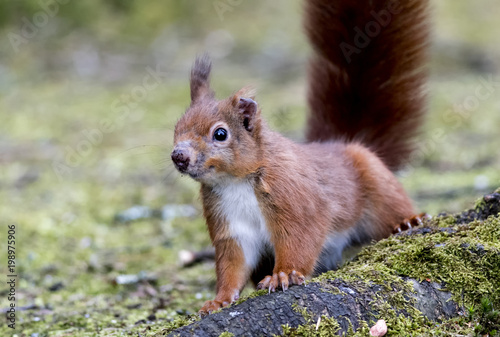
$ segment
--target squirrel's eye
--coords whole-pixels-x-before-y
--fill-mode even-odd
[[[217,128],[214,133],[213,138],[218,141],[225,141],[227,138],[228,133],[226,132],[228,131],[223,128]]]

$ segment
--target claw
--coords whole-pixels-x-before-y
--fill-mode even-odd
[[[426,220],[431,219],[431,218],[432,217],[425,213],[420,213],[422,214],[416,215],[408,219],[405,219],[400,223],[393,228],[393,234],[399,233],[405,230],[411,229],[412,227],[417,226],[422,226],[423,224],[423,220],[426,219]]]
[[[260,281],[257,287],[257,289],[261,289],[270,288],[270,285],[272,278],[271,276],[267,276],[261,281]]]
[[[295,285],[293,284],[302,285],[305,281],[305,277],[299,272],[293,270],[288,273],[282,271],[277,273],[275,273],[271,276],[266,276],[262,281],[257,284],[257,289],[263,289],[267,288],[269,294],[275,291],[280,288],[284,291],[288,290],[290,285]]]

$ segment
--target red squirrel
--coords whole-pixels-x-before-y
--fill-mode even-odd
[[[280,288],[284,291],[291,285],[304,283],[306,277],[337,267],[344,247],[381,239],[420,221],[409,198],[393,173],[408,160],[425,112],[424,71],[428,33],[426,21],[428,0],[387,1],[383,0],[305,0],[305,28],[314,51],[310,64],[308,80],[308,101],[309,113],[306,128],[306,143],[299,145],[269,128],[251,91],[245,88],[228,98],[217,101],[209,83],[211,64],[207,56],[197,59],[192,69],[190,82],[191,104],[175,127],[172,159],[177,169],[201,183],[201,199],[210,237],[215,247],[217,283],[215,300],[205,302],[199,313],[206,314],[225,306],[236,300],[250,278],[258,288],[274,291]]]

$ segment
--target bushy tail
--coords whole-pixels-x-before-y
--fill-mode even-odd
[[[309,113],[306,135],[307,141],[323,141],[337,139],[360,141],[377,153],[390,169],[396,170],[409,159],[414,143],[414,137],[419,131],[426,108],[424,85],[426,78],[425,65],[429,32],[428,27],[428,0],[306,0],[305,28],[315,52],[310,64],[308,95]]]

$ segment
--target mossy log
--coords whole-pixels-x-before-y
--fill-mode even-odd
[[[268,294],[262,291],[255,293],[254,296],[206,317],[191,324],[170,332],[169,336],[218,336],[222,334],[239,336],[304,335],[367,335],[369,327],[379,319],[385,319],[388,327],[388,336],[419,335],[451,318],[464,315],[467,309],[481,302],[482,298],[486,297],[498,308],[500,303],[500,196],[498,192],[484,196],[473,209],[453,216],[443,214],[421,227],[381,241],[364,249],[355,260],[348,263],[338,270],[326,273],[308,282],[306,286],[294,286],[287,291]]]

